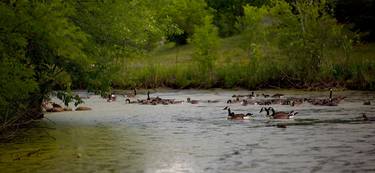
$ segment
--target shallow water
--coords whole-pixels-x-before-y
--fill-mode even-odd
[[[46,114],[47,119],[40,123],[40,128],[29,129],[28,136],[22,137],[11,143],[0,144],[0,172],[375,172],[375,121],[361,121],[360,116],[363,111],[370,117],[375,115],[375,106],[366,106],[362,103],[368,100],[375,101],[375,93],[355,91],[334,92],[334,95],[343,95],[348,97],[337,107],[313,106],[307,103],[293,107],[289,106],[273,105],[276,110],[285,111],[295,110],[299,112],[293,120],[270,120],[259,114],[261,106],[233,104],[229,106],[235,112],[253,112],[257,117],[252,120],[232,121],[226,119],[227,112],[222,109],[233,94],[248,94],[248,91],[208,90],[167,90],[151,94],[153,97],[158,96],[162,98],[174,98],[178,100],[184,100],[188,97],[203,101],[199,104],[156,105],[158,106],[131,104],[125,104],[124,98],[119,97],[117,101],[109,103],[97,96],[92,96],[86,101],[85,105],[92,107],[93,111],[53,113]],[[326,97],[327,92],[275,91],[257,91],[258,93],[272,94],[276,92],[296,97]],[[277,128],[275,124],[286,124],[287,128]],[[221,101],[218,103],[207,103],[208,99]],[[138,98],[145,98],[145,95],[139,95]]]

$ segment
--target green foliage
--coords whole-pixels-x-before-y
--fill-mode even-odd
[[[22,116],[22,112],[25,111],[27,104],[26,104],[29,99],[30,94],[37,91],[37,83],[33,79],[33,71],[29,69],[24,65],[19,62],[13,58],[5,58],[3,57],[0,61],[0,116],[0,122],[7,122],[12,121],[18,117],[16,116]]]
[[[198,63],[201,72],[209,74],[208,75],[209,79],[213,80],[212,79],[213,72],[215,60],[216,60],[218,55],[217,52],[218,47],[220,43],[219,41],[218,32],[217,28],[212,24],[212,17],[207,15],[204,19],[204,24],[201,26],[197,26],[195,30],[195,32],[190,42],[191,42],[194,47],[194,51],[193,60],[194,60]]]
[[[176,32],[168,34],[170,40],[176,42],[180,44],[185,44],[188,38],[192,36],[194,32],[194,26],[198,25],[202,25],[204,22],[202,19],[206,16],[211,14],[211,10],[207,6],[206,2],[203,0],[169,0],[165,2],[165,6],[162,10],[161,15],[168,19],[172,19],[170,20],[176,25],[171,25],[177,27],[179,32]]]
[[[332,63],[332,50],[345,52],[345,57],[343,57],[343,62],[350,58],[350,53],[355,34],[350,33],[344,26],[337,23],[327,10],[327,5],[326,1],[305,1],[299,0],[292,4],[286,2],[281,0],[275,0],[268,6],[258,7],[248,6],[244,7],[245,15],[241,20],[239,24],[249,41],[249,45],[257,44],[261,47],[262,54],[271,58],[266,60],[278,65],[282,73],[291,78],[297,78],[304,81],[316,81],[321,79],[320,73],[323,66],[327,66],[327,63]]]
[[[244,12],[242,7],[246,5],[250,5],[258,7],[268,3],[269,0],[230,0],[232,1],[224,0],[206,0],[207,3],[209,7],[213,8],[215,10],[214,15],[214,24],[219,27],[219,32],[220,36],[224,36],[225,37],[230,36],[236,34],[238,34],[238,30],[235,26],[238,16],[239,17],[243,16]]]
[[[0,57],[3,73],[1,77],[3,85],[1,93],[1,109],[0,116],[8,115],[13,102],[24,106],[23,110],[13,107],[19,112],[14,116],[20,116],[27,113],[32,118],[33,114],[39,114],[42,101],[47,98],[53,90],[61,90],[57,96],[67,105],[71,102],[80,103],[79,99],[74,96],[71,91],[72,87],[86,88],[104,93],[110,91],[114,75],[126,61],[125,58],[144,53],[154,48],[165,36],[181,32],[177,25],[166,14],[157,11],[166,4],[162,1],[131,1],[107,0],[94,2],[53,0],[49,1],[35,1],[20,0],[16,1],[0,1],[0,49],[2,53]],[[18,83],[20,87],[13,87]],[[8,64],[10,67],[5,68]]]
[[[78,106],[80,104],[84,103],[82,99],[77,95],[73,95],[75,94],[71,91],[69,90],[67,91],[58,91],[57,94],[57,98],[63,101],[64,104],[67,108],[69,105],[69,103],[74,102],[74,106]]]

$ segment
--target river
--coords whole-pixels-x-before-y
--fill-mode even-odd
[[[42,120],[37,127],[29,130],[25,136],[18,138],[10,143],[0,144],[0,172],[144,172],[148,173],[169,172],[221,172],[225,173],[238,172],[375,172],[375,121],[361,121],[361,113],[365,113],[370,117],[375,117],[375,105],[362,105],[365,100],[375,101],[375,92],[353,91],[334,92],[334,95],[340,95],[348,97],[337,106],[314,106],[308,103],[295,106],[272,105],[276,110],[285,111],[295,110],[299,112],[294,119],[286,120],[271,120],[259,114],[260,105],[250,105],[230,104],[232,111],[241,113],[250,112],[257,116],[250,120],[227,120],[227,111],[222,109],[227,105],[226,100],[231,99],[232,94],[247,94],[251,92],[243,90],[218,90],[161,90],[157,92],[152,92],[152,97],[171,98],[178,100],[184,100],[188,97],[202,101],[198,104],[151,105],[126,104],[123,97],[118,96],[117,101],[109,102],[95,95],[85,100],[85,105],[91,107],[93,111],[77,112],[45,113],[46,119]],[[280,93],[295,97],[327,97],[328,92],[313,92],[286,90],[264,90],[255,92],[269,94]],[[285,124],[287,128],[277,128],[275,124]],[[219,100],[219,103],[208,103],[207,100]],[[137,98],[147,98],[143,93]]]

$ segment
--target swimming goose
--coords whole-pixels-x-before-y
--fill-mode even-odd
[[[275,108],[270,107],[268,108],[262,107],[260,113],[264,111],[268,112],[267,113],[267,116],[269,116],[273,118],[274,119],[288,119],[293,118],[297,113],[298,115],[298,112],[292,111],[288,113],[289,112],[277,112],[273,109]],[[270,114],[270,111],[272,111],[272,114]]]
[[[243,114],[236,114],[233,112],[231,112],[230,108],[227,108],[228,112],[228,116],[227,119],[234,120],[238,120],[249,119],[251,118],[253,114],[249,113],[245,114],[247,115]]]
[[[187,99],[187,103],[196,104],[198,104],[199,101],[197,100],[191,100],[191,98],[189,96]]]
[[[371,101],[366,101],[362,104],[365,105],[371,105]]]
[[[270,107],[269,108],[270,111],[271,109],[272,113],[270,116],[274,119],[288,119],[293,118],[297,113],[298,115],[298,112],[292,111],[288,113],[289,112],[275,112],[274,108]]]
[[[130,99],[126,99],[125,102],[125,103],[132,104],[140,102],[138,101],[131,101]]]
[[[128,93],[127,92],[126,97],[130,98],[128,97],[135,97],[137,94],[137,92],[135,88],[133,88],[133,92]]]
[[[209,100],[206,102],[211,103],[219,103],[221,101],[219,100]]]
[[[365,114],[367,113],[362,113],[362,117],[364,121],[375,121],[375,117],[369,117]]]
[[[116,101],[116,95],[112,93],[108,95],[107,102]]]
[[[283,94],[281,94],[277,93],[271,96],[271,97],[276,98],[280,98],[285,95]]]
[[[237,103],[240,102],[239,96],[238,98],[237,96],[235,100],[229,100],[228,99],[227,104]]]
[[[337,106],[341,100],[342,100],[347,97],[343,96],[332,97],[333,93],[332,95],[333,91],[331,87],[329,97],[328,99],[308,99],[307,101],[312,104],[314,105],[329,106]]]

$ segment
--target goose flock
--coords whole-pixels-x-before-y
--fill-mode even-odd
[[[284,94],[278,93],[272,95],[263,93],[261,94],[256,94],[254,91],[249,94],[239,95],[232,95],[232,98],[224,102],[228,105],[223,109],[228,111],[227,120],[239,120],[250,119],[255,117],[254,113],[235,113],[230,109],[230,105],[239,104],[243,106],[252,105],[264,105],[258,113],[265,113],[265,117],[272,119],[290,119],[294,117],[299,113],[293,110],[287,112],[277,111],[270,105],[285,105],[293,107],[304,103],[308,103],[312,105],[319,106],[337,106],[346,97],[342,96],[333,96],[333,89],[329,89],[329,95],[325,98],[320,98],[308,97],[304,98],[298,97],[288,97]],[[126,104],[156,105],[166,105],[186,103],[189,104],[212,103],[217,103],[222,101],[220,100],[194,100],[189,97],[185,99],[187,101],[172,99],[164,99],[158,96],[156,97],[150,97],[150,91],[147,91],[147,98],[143,99],[136,98],[137,90],[133,88],[133,92],[128,93],[124,95]],[[116,101],[116,95],[112,93],[108,95],[107,101]],[[366,101],[363,105],[371,105],[370,101]],[[366,119],[364,114],[363,118]]]

